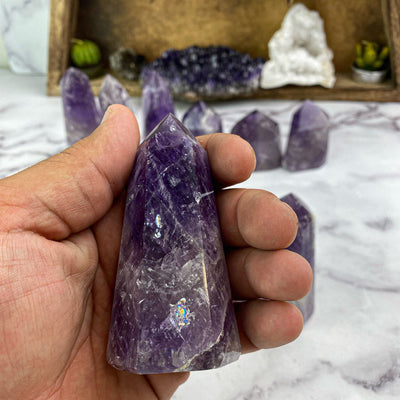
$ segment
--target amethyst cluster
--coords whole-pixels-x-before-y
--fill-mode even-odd
[[[109,105],[117,103],[125,105],[132,110],[132,104],[130,96],[122,85],[115,78],[110,75],[106,75],[101,87],[98,98],[99,99],[95,99],[88,76],[77,68],[70,67],[65,72],[60,82],[68,144],[71,145],[92,133],[100,123],[103,115]]]
[[[107,357],[109,363],[119,369],[141,374],[199,370],[219,367],[236,360],[240,353],[240,342],[231,295],[207,154],[195,138],[173,115],[169,113],[140,146],[129,182],[108,346]]]
[[[249,55],[241,53],[227,46],[214,46],[204,47],[192,46],[182,50],[171,49],[164,52],[161,57],[144,67],[141,77],[145,78],[148,71],[156,71],[167,80],[174,95],[190,98],[222,98],[233,97],[237,95],[248,94],[258,89],[261,71],[266,59],[260,58],[253,58]]]
[[[309,262],[314,273],[315,262],[314,257],[314,237],[315,233],[314,220],[313,216],[305,204],[294,194],[291,193],[281,198],[281,200],[291,206],[297,215],[298,219],[298,230],[297,235],[293,243],[289,247],[288,249],[301,255]],[[314,310],[314,282],[311,289],[311,290],[303,299],[293,302],[300,310],[303,315],[304,321],[308,321]]]

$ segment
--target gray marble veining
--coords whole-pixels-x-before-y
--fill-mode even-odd
[[[400,105],[395,103],[319,102],[317,104],[329,114],[331,123],[330,145],[326,164],[318,169],[293,173],[280,169],[256,172],[249,180],[240,186],[267,189],[280,196],[293,192],[306,201],[316,216],[316,310],[298,340],[280,348],[262,351],[244,356],[236,363],[218,370],[193,373],[189,381],[174,395],[173,400],[311,400],[378,400],[400,399],[400,393],[400,174]],[[5,177],[65,148],[66,143],[60,98],[45,97],[45,77],[18,77],[0,69],[0,85],[3,93],[0,97],[0,176]],[[222,117],[225,131],[229,132],[234,124],[255,108],[276,120],[280,126],[284,149],[287,141],[291,117],[300,104],[294,101],[248,101],[214,104],[214,108]],[[187,109],[188,105],[179,103],[177,107],[178,118]],[[134,98],[135,108],[141,122],[140,100]]]

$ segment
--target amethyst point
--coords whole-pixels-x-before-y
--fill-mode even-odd
[[[67,142],[70,145],[92,133],[97,127],[101,120],[101,115],[99,110],[96,105],[94,96],[91,87],[89,79],[85,73],[76,68],[70,67],[65,72],[60,82],[67,135]]]
[[[198,101],[187,110],[182,119],[182,122],[186,128],[187,128],[196,136],[220,132],[222,132],[222,121],[220,117],[214,110],[209,107],[202,101]]]
[[[315,265],[314,256],[314,234],[315,236],[314,227],[314,220],[313,216],[304,203],[296,196],[291,193],[281,198],[281,200],[291,206],[298,218],[298,230],[297,235],[293,243],[287,249],[302,255],[310,264],[313,272],[313,274]],[[314,282],[311,289],[311,290],[303,299],[293,302],[301,311],[305,322],[310,318],[314,310],[314,304],[315,300],[314,295]]]
[[[256,166],[256,170],[267,170],[277,168],[281,165],[280,133],[278,124],[269,117],[258,111],[254,111],[249,114],[239,121],[232,129],[232,133],[237,135],[248,141],[253,148],[255,153],[257,162]]]
[[[142,94],[143,109],[145,124],[144,131],[145,129],[145,135],[149,134],[161,121],[166,115],[170,113],[174,114],[174,108],[173,99],[167,82],[155,71],[149,71],[146,75],[143,85]]]
[[[211,177],[206,153],[193,136],[173,115],[169,114],[154,130],[138,149],[136,160],[129,182],[113,308],[107,354],[108,362],[116,368],[140,374],[199,370],[219,367],[236,360],[240,353],[240,343],[231,296]]]
[[[328,148],[329,130],[329,119],[326,113],[312,102],[307,99],[293,116],[290,134],[288,142],[287,149],[282,162],[283,167],[290,171],[299,171],[318,167],[324,164],[326,160]]]

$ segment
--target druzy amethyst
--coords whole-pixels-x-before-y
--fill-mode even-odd
[[[173,115],[169,114],[154,130],[139,147],[134,167],[129,181],[113,307],[107,353],[108,363],[119,369],[141,374],[199,370],[219,367],[238,359],[240,351],[240,343],[232,301],[207,154],[194,137]]]
[[[121,104],[126,106],[133,111],[133,107],[131,98],[126,89],[122,86],[118,80],[111,75],[107,74],[102,83],[100,91],[98,97],[102,115],[111,104]]]
[[[142,94],[142,100],[144,119],[144,130],[146,135],[152,131],[168,113],[174,114],[174,107],[173,100],[167,81],[161,77],[161,75],[155,71],[148,71],[143,83]]]
[[[85,73],[75,68],[71,67],[67,69],[60,82],[61,93],[62,97],[68,144],[70,145],[87,136],[95,130],[101,121],[101,113],[96,105],[94,96],[91,88],[89,79]]]
[[[313,271],[315,266],[314,259],[314,228],[314,220],[313,216],[305,204],[294,194],[291,193],[280,199],[292,207],[298,218],[298,228],[297,235],[294,241],[288,249],[301,255],[309,262]],[[304,321],[308,321],[314,310],[314,282],[311,289],[311,291],[303,299],[293,302],[300,310],[303,315]]]
[[[306,100],[293,116],[290,134],[285,155],[284,156],[282,162],[283,167],[290,171],[299,171],[318,167],[324,164],[326,160],[328,148],[329,130],[329,119],[326,113],[311,101]]]
[[[192,98],[200,97],[205,98],[226,98],[244,94],[248,94],[258,89],[261,72],[265,59],[261,58],[253,58],[249,55],[241,53],[227,46],[212,46],[206,47],[193,46],[180,50],[171,49],[164,52],[161,57],[146,66],[141,73],[143,77],[151,70],[159,72],[168,82],[174,95]]]
[[[280,133],[279,127],[277,123],[269,117],[262,113],[256,110],[247,115],[236,124],[232,129],[232,133],[237,135],[248,141],[253,148],[256,156],[256,170],[267,170],[280,167],[281,163],[281,156]]]
[[[182,122],[186,128],[190,130],[194,136],[198,136],[208,134],[219,132],[222,132],[222,122],[221,118],[213,109],[208,106],[202,101],[198,101],[187,110],[182,119]]]

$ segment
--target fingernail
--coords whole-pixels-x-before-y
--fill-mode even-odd
[[[112,112],[112,106],[109,106],[106,110],[102,119],[100,125],[104,123],[110,116]]]

